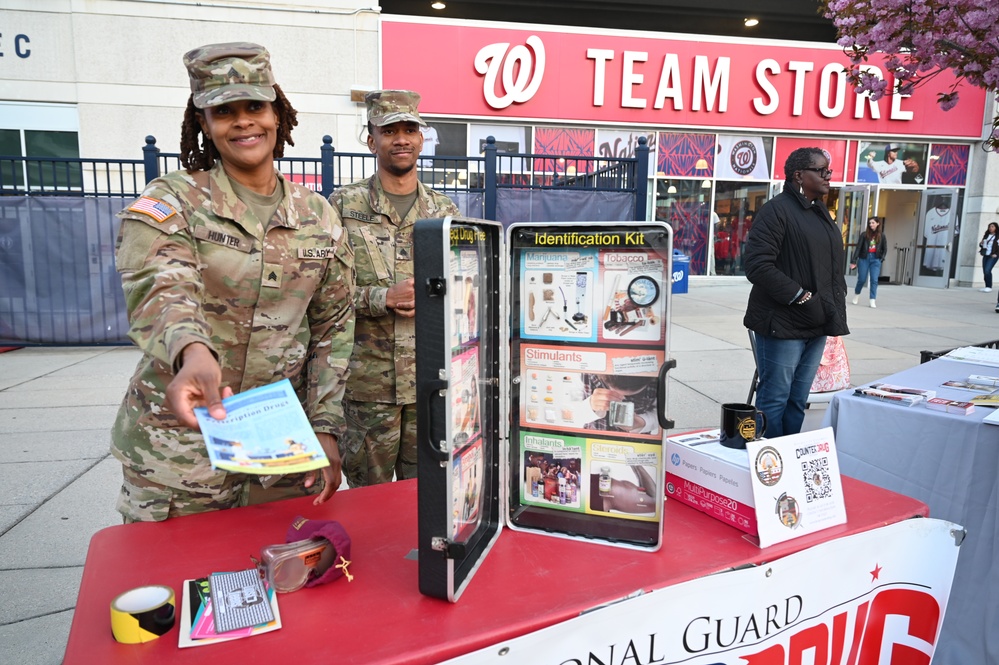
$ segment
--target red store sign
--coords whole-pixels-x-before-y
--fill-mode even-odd
[[[876,102],[852,92],[842,72],[848,61],[838,46],[757,40],[723,40],[717,37],[630,33],[606,34],[596,31],[566,32],[567,28],[515,25],[383,18],[381,25],[382,86],[416,90],[423,96],[420,111],[430,114],[467,117],[615,124],[841,134],[976,139],[982,135],[986,96],[984,89],[961,85],[961,104],[946,113],[936,104],[936,90],[948,90],[954,78],[948,71],[911,96],[888,96]],[[879,60],[872,59],[871,65],[885,71]]]

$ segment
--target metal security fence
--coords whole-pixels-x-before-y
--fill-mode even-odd
[[[141,159],[33,158],[0,155],[0,345],[128,344],[126,308],[113,258],[118,226],[116,213],[140,195],[147,183],[160,175],[181,168],[178,154],[161,152],[152,136],[146,138]],[[634,158],[607,159],[575,156],[500,153],[490,136],[477,156],[422,156],[417,164],[420,181],[452,198],[465,216],[506,221],[624,221],[645,219],[649,149],[642,138]],[[337,152],[326,135],[317,157],[292,157],[276,160],[275,167],[291,180],[327,196],[339,187],[372,175],[377,167],[373,154]]]
[[[495,219],[497,192],[503,190],[614,192],[634,196],[633,219],[643,221],[648,184],[648,143],[641,137],[635,157],[607,159],[594,157],[500,152],[493,137],[489,137],[484,144],[482,156],[421,156],[417,172],[422,182],[446,194],[467,193],[482,195],[484,202],[483,217]],[[138,196],[146,183],[162,174],[181,168],[179,154],[161,152],[154,137],[148,135],[141,159],[51,158],[0,156],[0,196],[72,196],[121,197]],[[375,158],[373,154],[336,152],[330,136],[324,136],[319,157],[284,157],[275,161],[275,166],[290,179],[327,196],[336,188],[370,176],[375,170]]]
[[[55,158],[32,158],[0,156],[0,196],[85,196],[102,197],[126,195],[131,196],[140,191],[146,181],[142,160],[115,159]]]
[[[124,297],[113,260],[118,221],[114,215],[133,199],[112,196],[6,196],[0,197],[0,346],[34,344],[125,344],[128,327]]]

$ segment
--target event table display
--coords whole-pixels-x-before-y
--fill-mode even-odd
[[[920,501],[843,476],[840,500],[848,521],[761,548],[760,540],[677,501],[664,502],[664,438],[673,424],[666,416],[672,237],[667,224],[578,224],[512,225],[506,231],[496,222],[448,218],[420,221],[414,230],[417,342],[417,420],[420,479],[340,491],[320,507],[307,497],[151,523],[112,526],[93,536],[64,663],[261,662],[276,658],[297,663],[570,663],[716,663],[728,656],[758,662],[836,662],[845,649],[860,662],[926,662],[934,652],[963,529],[941,520],[908,520],[930,514]],[[108,628],[109,605],[123,592],[136,587],[170,587],[180,599],[183,581],[243,569],[301,518],[338,521],[351,536],[350,574],[325,585],[279,594],[280,628],[233,641],[178,649],[178,627],[145,644],[115,643]],[[753,589],[740,595],[725,592],[726,586]]]
[[[417,545],[417,480],[339,491],[328,503],[313,507],[311,498],[295,499],[150,523],[122,525],[102,529],[91,539],[65,658],[64,665],[160,664],[263,662],[363,664],[405,663],[411,665],[437,663],[568,620],[639,591],[661,589],[723,571],[774,561],[824,543],[928,514],[926,506],[913,499],[843,477],[849,523],[761,550],[738,530],[676,501],[668,501],[663,510],[669,538],[658,552],[644,552],[505,529],[457,604],[422,595],[418,588],[418,565],[412,554]],[[141,585],[164,584],[179,593],[182,581],[212,572],[245,569],[264,546],[282,540],[288,525],[298,516],[340,521],[352,538],[352,579],[278,595],[283,627],[271,633],[199,648],[178,649],[177,626],[153,642],[134,646],[113,641],[109,625],[109,604],[121,592]],[[724,616],[725,597],[719,595],[717,615]],[[820,574],[834,580],[838,571],[831,567]]]
[[[991,590],[999,589],[999,568],[996,564],[999,539],[999,427],[982,422],[996,410],[978,405],[970,415],[931,410],[919,403],[908,407],[854,395],[846,390],[833,397],[823,423],[834,428],[842,473],[925,502],[934,517],[964,525],[967,533],[960,552],[950,601],[934,665],[960,665],[995,662],[999,649],[999,616]],[[975,393],[943,386],[945,382],[966,380],[971,375],[998,375],[997,367],[940,358],[884,378],[878,382],[935,391],[937,396],[950,400],[968,401]]]
[[[672,423],[665,418],[668,331],[672,258],[671,228],[664,223],[620,223],[512,224],[506,231],[495,221],[449,218],[417,221],[414,231],[416,302],[416,348],[421,534],[421,589],[430,595],[456,600],[503,522],[513,528],[653,551],[662,543],[663,441]]]

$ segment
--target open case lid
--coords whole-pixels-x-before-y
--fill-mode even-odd
[[[500,316],[502,225],[493,221],[450,218],[417,221],[414,231],[414,276],[416,303],[416,344],[419,542],[419,586],[423,594],[456,601],[500,532],[500,446],[506,434],[501,409],[505,389],[500,374],[505,364],[505,321]]]
[[[575,222],[510,225],[506,243],[510,330],[510,434],[507,447],[505,520],[511,528],[652,551],[661,547],[664,494],[664,440],[673,423],[665,417],[667,371],[675,364],[668,356],[672,261],[672,230],[664,223]]]

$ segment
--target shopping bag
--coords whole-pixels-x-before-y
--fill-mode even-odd
[[[827,337],[821,361],[812,385],[810,389],[812,393],[836,391],[850,387],[850,368],[844,343],[840,337],[831,336]]]

